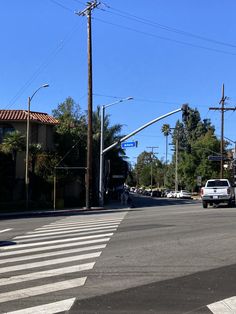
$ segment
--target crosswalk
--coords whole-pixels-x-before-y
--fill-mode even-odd
[[[210,304],[207,306],[211,313],[216,314],[232,314],[236,313],[236,296],[234,296],[229,298]]]
[[[43,313],[48,314],[59,313],[69,310],[74,302],[79,290],[86,283],[86,279],[89,273],[93,268],[98,257],[102,254],[102,250],[106,248],[107,244],[123,219],[126,213],[110,213],[90,215],[80,215],[64,218],[52,223],[43,226],[25,234],[17,236],[11,241],[17,244],[0,247],[0,313],[17,314]]]

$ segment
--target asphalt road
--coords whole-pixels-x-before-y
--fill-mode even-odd
[[[46,313],[103,313],[107,314],[124,313],[158,313],[162,314],[197,313],[209,313],[222,314],[235,313],[235,299],[222,302],[236,295],[235,275],[236,271],[236,208],[228,208],[224,207],[203,209],[199,201],[186,200],[156,199],[145,197],[134,198],[135,208],[95,212],[88,215],[82,214],[64,217],[43,217],[20,219],[0,220],[0,263],[4,263],[0,270],[0,313],[29,314],[29,308],[36,309],[44,309]],[[84,253],[77,255],[83,247]],[[81,269],[77,269],[81,264],[85,265]],[[49,312],[49,305],[54,309]]]

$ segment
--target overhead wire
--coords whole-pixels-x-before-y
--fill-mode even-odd
[[[225,46],[233,48],[236,48],[236,44],[229,43],[221,41],[220,41],[206,37],[196,34],[188,32],[159,23],[156,22],[142,17],[137,16],[121,10],[113,8],[113,7],[106,5],[105,5],[107,8],[116,12],[112,12],[106,9],[103,9],[103,11],[109,12],[109,13],[117,15],[127,19],[132,20],[151,26],[165,30],[171,32],[176,33],[194,38],[195,38],[209,42],[216,44]]]
[[[51,2],[57,5],[58,6],[59,6],[64,9],[68,11],[73,12],[73,10],[72,9],[68,7],[63,4],[62,5],[59,1],[55,0],[48,0]]]
[[[93,17],[93,20],[97,21],[114,26],[127,30],[145,35],[160,39],[161,40],[163,40],[173,42],[184,45],[196,48],[198,48],[206,50],[229,55],[236,56],[236,53],[230,52],[227,51],[214,48],[207,47],[199,45],[186,42],[179,40],[173,39],[166,37],[162,36],[147,32],[141,31],[131,27],[111,22],[97,18]]]
[[[73,34],[78,28],[82,22],[76,22],[76,23],[73,27],[66,35],[62,41],[56,46],[45,60],[41,63],[37,69],[23,85],[17,92],[10,100],[8,104],[5,108],[6,109],[10,108],[19,98],[27,89],[33,82],[42,72],[42,71],[46,69],[49,64],[54,60],[55,56],[59,54],[60,52],[71,38]]]

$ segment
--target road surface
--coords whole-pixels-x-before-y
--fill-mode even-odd
[[[135,201],[136,208],[125,208],[57,217],[54,216],[4,219],[0,223],[0,313],[22,314],[39,313],[150,313],[170,314],[195,313],[210,313],[221,314],[236,313],[236,288],[235,284],[236,264],[236,208],[227,208],[223,207],[203,209],[199,201],[191,200],[154,199],[147,197],[137,197]]]

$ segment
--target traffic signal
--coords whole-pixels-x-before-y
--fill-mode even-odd
[[[182,107],[182,120],[183,122],[187,122],[189,118],[189,112],[190,114],[189,110],[189,106],[187,104],[183,104]]]

